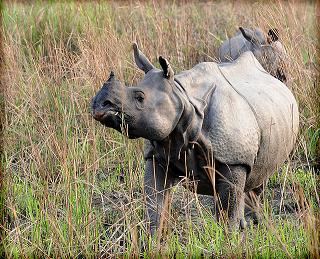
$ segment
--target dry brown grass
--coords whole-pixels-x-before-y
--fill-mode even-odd
[[[73,256],[111,255],[115,253],[132,254],[137,253],[142,249],[153,255],[144,231],[142,186],[143,162],[141,151],[143,146],[141,141],[131,142],[110,130],[105,129],[93,121],[89,113],[89,101],[113,69],[119,79],[131,85],[143,77],[133,62],[131,44],[135,41],[152,62],[157,65],[157,56],[162,55],[168,58],[176,72],[188,69],[202,61],[215,61],[218,47],[227,36],[232,36],[238,27],[260,27],[265,31],[272,27],[277,27],[288,53],[289,87],[295,95],[299,103],[301,123],[299,140],[288,174],[289,183],[279,174],[273,178],[283,190],[293,189],[294,202],[299,205],[293,221],[274,215],[268,203],[272,200],[272,191],[266,194],[264,208],[268,219],[259,230],[252,229],[243,237],[225,237],[222,230],[207,216],[206,209],[198,201],[198,197],[178,189],[175,195],[180,198],[181,205],[173,205],[167,238],[161,244],[161,252],[171,254],[198,253],[222,255],[251,256],[258,254],[272,256],[319,255],[319,219],[318,176],[311,167],[316,160],[319,131],[319,92],[316,77],[318,73],[315,64],[318,51],[314,3],[292,1],[263,3],[236,2],[192,3],[168,3],[138,2],[31,4],[6,4],[4,12],[3,45],[5,55],[6,109],[5,155],[3,159],[6,170],[6,221],[3,227],[6,235],[4,246],[6,256],[24,256],[63,257],[67,254]],[[295,177],[297,170],[304,170],[306,178]],[[177,217],[181,210],[185,211],[186,217]],[[197,223],[192,223],[191,214],[195,214]]]

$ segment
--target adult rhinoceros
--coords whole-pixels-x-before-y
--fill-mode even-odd
[[[270,29],[268,32],[268,37],[266,37],[262,31],[258,27],[254,30],[249,29],[241,27],[240,26],[238,31],[235,36],[223,42],[219,49],[219,58],[221,62],[231,62],[235,60],[243,53],[247,51],[252,51],[254,55],[266,71],[283,82],[287,80],[286,78],[285,59],[286,52],[283,46],[279,40],[278,33],[278,29]]]
[[[113,73],[94,98],[91,104],[93,117],[104,125],[115,129],[121,132],[122,125],[127,125],[127,133],[130,138],[146,138],[145,158],[146,162],[144,184],[144,190],[147,196],[147,209],[150,220],[152,234],[156,230],[159,222],[165,196],[176,179],[187,178],[195,183],[192,188],[197,193],[209,195],[217,194],[218,199],[217,214],[219,218],[222,210],[227,214],[231,229],[245,226],[244,215],[245,195],[252,191],[258,194],[264,181],[286,160],[294,145],[298,130],[298,110],[296,100],[287,87],[281,82],[267,73],[262,67],[251,52],[245,52],[235,62],[220,64],[209,62],[200,63],[191,69],[175,75],[167,60],[160,56],[159,60],[162,70],[155,68],[134,44],[134,55],[137,66],[145,72],[144,78],[137,86],[126,87],[118,81]],[[156,210],[153,204],[157,204]]]

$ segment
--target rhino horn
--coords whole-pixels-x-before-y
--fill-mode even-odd
[[[173,79],[174,75],[174,72],[170,64],[167,60],[168,59],[166,59],[161,56],[159,58],[159,62],[163,70],[164,74],[164,76],[168,79]]]
[[[133,43],[134,56],[135,60],[136,63],[138,67],[146,73],[151,70],[155,68],[154,67],[144,54],[140,51],[136,43]]]
[[[260,43],[260,42],[256,36],[255,33],[242,27],[239,27],[239,29],[246,40],[247,40],[258,46],[262,45]]]
[[[115,79],[115,73],[112,71],[111,70],[109,77],[107,81],[111,81],[111,80]]]

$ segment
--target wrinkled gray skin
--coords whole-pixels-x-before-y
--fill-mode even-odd
[[[175,75],[167,60],[160,56],[159,60],[162,70],[156,69],[134,44],[134,55],[136,63],[145,73],[145,77],[137,86],[126,87],[119,82],[112,73],[109,79],[93,99],[91,104],[93,117],[106,126],[121,131],[122,117],[127,127],[129,138],[142,137],[146,139],[145,156],[146,164],[144,182],[148,214],[150,221],[151,233],[155,233],[159,225],[161,213],[165,213],[164,197],[169,194],[171,186],[184,177],[195,183],[188,188],[198,193],[215,196],[218,200],[217,215],[221,220],[222,211],[226,215],[231,229],[245,227],[245,196],[258,196],[262,189],[262,185],[275,170],[284,163],[293,148],[298,130],[298,110],[295,98],[283,83],[266,73],[251,52],[245,52],[235,62],[219,64],[211,62],[200,63],[191,69]],[[208,162],[213,160],[215,171],[207,170]]]
[[[263,68],[267,71],[273,76],[277,78],[282,82],[286,82],[286,73],[284,64],[285,56],[285,51],[281,43],[278,39],[278,37],[269,37],[268,41],[264,34],[260,29],[256,28],[254,31],[246,28],[239,27],[239,31],[237,32],[235,36],[223,42],[219,49],[219,58],[221,62],[231,62],[235,60],[243,53],[247,51],[252,51],[257,60],[259,61]]]

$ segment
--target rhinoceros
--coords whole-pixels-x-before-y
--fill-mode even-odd
[[[279,40],[278,33],[278,29],[270,29],[266,38],[264,34],[258,27],[254,30],[249,29],[241,27],[240,26],[238,31],[235,36],[223,42],[219,49],[219,58],[221,62],[231,62],[235,60],[244,52],[248,51],[252,51],[256,58],[264,68],[267,71],[273,76],[284,82],[288,79],[286,78],[285,59],[286,52],[283,46]]]
[[[188,179],[193,185],[188,184],[191,190],[197,193],[216,197],[217,203],[216,210],[218,219],[227,214],[228,228],[235,229],[246,226],[244,214],[246,196],[259,195],[262,186],[271,174],[285,162],[294,146],[298,130],[299,117],[297,103],[292,93],[283,83],[266,72],[251,52],[244,52],[234,63],[225,63],[203,62],[188,70],[175,75],[167,59],[160,56],[159,61],[162,69],[155,68],[134,43],[134,56],[137,66],[146,73],[143,80],[135,86],[127,87],[120,82],[113,72],[91,102],[92,117],[104,125],[125,133],[130,138],[142,138],[146,139],[144,156],[146,160],[144,182],[144,191],[146,195],[147,214],[150,224],[150,230],[153,235],[158,228],[161,216],[166,210],[164,199],[170,192],[170,188],[177,180]]]

